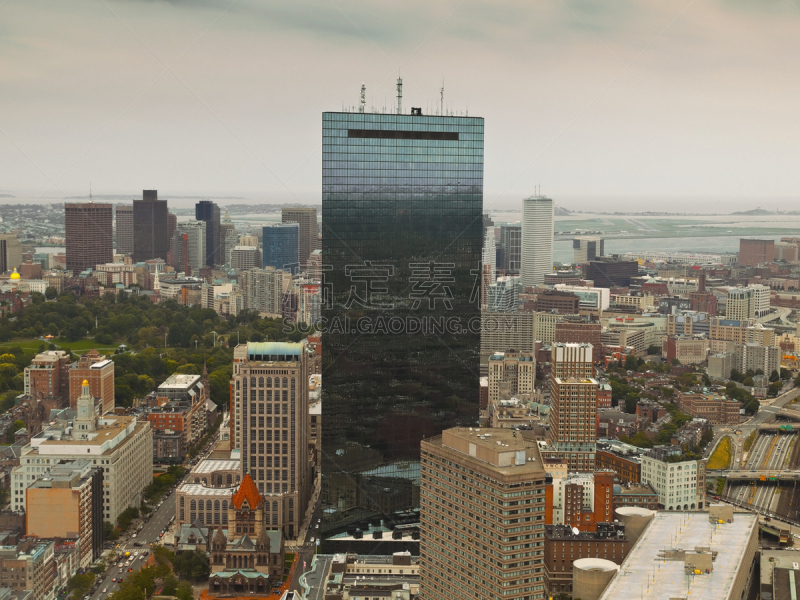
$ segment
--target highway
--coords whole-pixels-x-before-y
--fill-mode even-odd
[[[758,436],[746,459],[746,463],[742,468],[748,470],[783,470],[787,468],[790,455],[798,436],[767,433]],[[729,494],[730,498],[744,505],[748,505],[757,511],[774,511],[777,507],[778,497],[776,493],[778,486],[774,484],[762,485],[756,482],[747,484],[731,486]]]

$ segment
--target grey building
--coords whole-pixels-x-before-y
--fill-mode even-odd
[[[120,254],[133,254],[133,248],[134,231],[133,226],[133,205],[116,205],[115,209],[116,229],[115,227],[116,239],[116,244],[115,251]]]
[[[224,256],[224,245],[221,239],[221,224],[220,209],[214,202],[207,200],[202,200],[195,205],[195,216],[196,220],[205,222],[205,255],[204,264],[210,266],[221,265],[225,263]]]

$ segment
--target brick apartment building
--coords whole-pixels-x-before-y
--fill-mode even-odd
[[[772,262],[775,260],[775,240],[745,239],[740,240],[739,264],[745,266],[755,266]]]
[[[609,521],[608,523],[597,523],[597,532],[584,532],[574,533],[570,527],[563,525],[545,525],[545,588],[549,596],[563,592],[571,595],[572,589],[573,561],[583,558],[601,558],[621,565],[628,553],[630,544],[625,534],[623,525]]]
[[[66,352],[59,350],[41,352],[33,358],[31,365],[24,370],[24,390],[26,394],[40,399],[47,409],[54,408],[62,408],[68,406],[70,358]]]
[[[678,406],[680,410],[692,416],[706,419],[714,425],[727,424],[738,424],[740,420],[741,403],[728,398],[723,395],[715,393],[707,393],[705,394],[684,394],[678,397]]]
[[[587,343],[593,345],[592,361],[596,364],[602,360],[603,352],[601,337],[601,331],[602,327],[599,322],[592,322],[588,321],[584,318],[571,316],[565,316],[563,320],[555,324],[555,343]]]

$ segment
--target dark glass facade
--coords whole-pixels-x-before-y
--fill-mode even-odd
[[[323,537],[334,536],[364,521],[381,517],[413,521],[413,510],[419,507],[419,456],[421,439],[457,425],[475,425],[479,409],[479,310],[483,191],[483,118],[463,117],[350,113],[323,113],[322,237],[323,241],[323,427],[321,460],[323,475]]]
[[[212,201],[204,200],[197,203],[195,208],[196,212],[196,220],[206,222],[206,233],[205,246],[206,256],[203,263],[208,266],[212,266],[224,264],[220,236],[220,208]]]
[[[295,272],[299,265],[299,250],[300,228],[299,223],[278,223],[262,227],[262,255],[264,267],[273,267]]]
[[[167,200],[158,200],[157,190],[143,190],[143,200],[133,200],[133,231],[134,235],[133,262],[143,262],[150,259],[160,258],[167,262],[172,232],[169,232]]]

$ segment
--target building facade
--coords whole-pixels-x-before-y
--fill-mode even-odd
[[[29,395],[35,397],[51,408],[61,408],[67,405],[69,401],[69,374],[70,364],[69,355],[61,350],[50,350],[36,355],[29,366],[24,369],[24,392]]]
[[[679,460],[675,462],[669,462],[671,456],[680,457],[680,448],[672,449],[655,448],[641,457],[641,483],[650,484],[659,496],[659,510],[677,511],[702,510],[706,504],[705,500],[706,488],[705,483],[706,477],[704,460]]]
[[[113,258],[113,211],[111,203],[65,203],[65,238],[67,270],[76,275],[88,269],[94,269],[97,264],[112,262]]]
[[[416,107],[410,114],[323,113],[322,235],[324,260],[322,317],[335,326],[322,337],[326,431],[322,441],[323,493],[330,508],[324,512],[322,535],[355,520],[377,515],[384,498],[395,497],[391,504],[399,510],[415,509],[420,440],[455,425],[474,423],[478,413],[478,348],[479,290],[474,273],[481,260],[483,185],[483,118],[423,115]],[[343,326],[350,320],[361,320],[361,332]],[[364,373],[371,373],[371,385],[361,385]],[[358,487],[363,477],[370,477],[371,485]],[[444,321],[451,324],[447,330],[439,330]]]
[[[204,242],[205,254],[203,264],[210,266],[222,265],[225,264],[222,240],[220,234],[221,233],[220,208],[214,202],[207,200],[203,200],[195,204],[195,220],[205,222],[205,238]]]
[[[740,416],[741,402],[735,401],[717,393],[711,392],[696,394],[680,394],[677,402],[680,410],[694,417],[703,418],[715,425],[731,425],[740,423]]]
[[[745,266],[756,266],[769,263],[775,260],[775,240],[752,239],[740,238],[739,264]]]
[[[421,593],[429,600],[450,600],[454,598],[506,598],[516,600],[544,599],[544,514],[545,474],[537,443],[510,430],[455,428],[422,442],[420,517],[421,521],[420,574]],[[460,488],[461,499],[454,503],[453,486]]]
[[[188,275],[197,275],[206,264],[207,256],[206,242],[207,234],[207,221],[191,221],[178,224],[172,236],[172,266],[178,272],[182,272]]]

